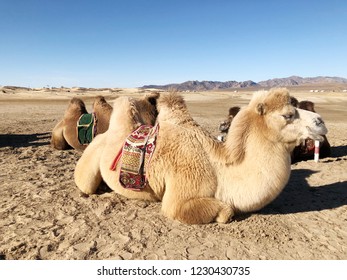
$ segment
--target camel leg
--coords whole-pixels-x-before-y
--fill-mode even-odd
[[[67,142],[64,137],[63,133],[64,129],[64,120],[61,120],[53,129],[52,131],[51,142],[52,147],[59,150],[63,150],[70,149],[71,147]]]
[[[214,198],[193,198],[179,203],[176,208],[173,218],[185,223],[190,224],[203,224],[210,223],[214,221],[221,223],[225,223],[229,222],[234,213],[230,205],[228,205]]]
[[[215,220],[218,223],[228,223],[230,220],[234,215],[234,211],[231,206],[227,205],[226,205],[219,211],[217,216]]]
[[[82,192],[87,194],[91,194],[95,193],[102,181],[102,178],[100,170],[100,160],[104,145],[105,136],[104,134],[100,134],[90,143],[84,151],[81,157],[78,161],[76,165],[74,174],[75,180],[76,185]]]

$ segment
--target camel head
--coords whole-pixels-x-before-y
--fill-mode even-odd
[[[255,115],[254,120],[255,120],[254,124],[268,140],[285,143],[289,145],[290,150],[294,149],[295,146],[300,144],[303,141],[308,138],[315,140],[323,141],[325,139],[321,136],[327,134],[327,129],[320,115],[316,113],[296,108],[292,105],[292,100],[287,89],[281,88],[271,89],[269,92],[259,92],[255,94],[250,103],[250,109],[254,111]]]

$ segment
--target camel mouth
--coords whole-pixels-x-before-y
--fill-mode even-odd
[[[312,137],[313,140],[318,140],[316,141],[323,142],[324,141],[324,137],[321,135],[314,135],[316,136]]]
[[[328,133],[328,129],[326,127],[324,123],[321,123],[317,128],[317,130],[315,132],[320,135],[326,135]]]
[[[315,140],[317,140],[323,143],[324,139],[323,135],[326,135],[328,131],[324,124],[319,126],[313,130],[312,128],[308,127],[307,128],[307,129],[309,133],[309,138]]]

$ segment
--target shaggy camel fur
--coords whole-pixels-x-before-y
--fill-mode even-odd
[[[219,126],[219,130],[222,134],[223,133],[227,134],[228,132],[232,121],[241,108],[237,106],[235,106],[229,108],[228,114],[224,121],[221,122]],[[291,96],[291,103],[294,107],[298,107],[299,102],[298,101],[296,98]],[[304,108],[299,108],[302,109],[306,109]],[[223,140],[224,142],[224,138],[223,136]],[[306,110],[308,110],[307,108]],[[312,111],[311,109],[310,111]]]
[[[270,202],[282,191],[288,180],[290,173],[290,154],[296,145],[308,137],[321,140],[321,134],[325,134],[327,130],[318,114],[294,108],[290,103],[289,93],[284,89],[277,89],[255,94],[249,105],[240,111],[235,118],[225,143],[219,142],[195,122],[189,113],[182,97],[174,94],[162,94],[158,100],[158,122],[160,127],[156,147],[147,171],[148,185],[141,191],[134,191],[123,188],[119,182],[120,165],[119,161],[115,171],[111,171],[110,167],[122,146],[125,139],[141,122],[135,105],[130,99],[120,98],[115,101],[114,108],[123,108],[115,110],[112,115],[109,130],[96,138],[87,148],[78,162],[75,171],[75,183],[81,191],[88,194],[94,193],[103,179],[109,187],[116,192],[129,198],[157,201],[162,201],[162,212],[168,217],[189,224],[209,223],[213,221],[225,223],[237,212],[254,211],[260,209]]]
[[[61,150],[72,148],[79,150],[84,150],[87,145],[83,145],[79,143],[77,133],[77,122],[82,114],[86,114],[87,112],[85,105],[81,99],[73,98],[70,102],[62,120],[55,126],[52,132],[51,144],[55,148]],[[97,129],[96,134],[101,134],[108,130],[112,110],[112,106],[101,96],[97,96],[93,104],[93,112],[95,113],[97,122]],[[142,111],[144,122],[149,124],[153,122],[153,117],[156,117],[157,113],[156,108],[156,100],[159,96],[159,94],[155,92],[146,95],[138,100],[143,107]]]

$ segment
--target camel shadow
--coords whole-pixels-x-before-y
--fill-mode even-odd
[[[347,154],[347,145],[343,145],[345,146],[339,146],[331,147],[331,157],[339,157],[346,156]]]
[[[347,181],[324,185],[319,187],[312,187],[308,184],[306,178],[317,172],[306,169],[302,169],[300,170],[293,170],[289,182],[281,194],[271,203],[258,212],[261,214],[291,214],[305,212],[318,211],[337,208],[342,206],[347,205]]]
[[[38,146],[49,145],[50,143],[50,135],[49,131],[44,133],[26,134],[0,134],[0,147],[12,147],[16,148],[21,147]]]

